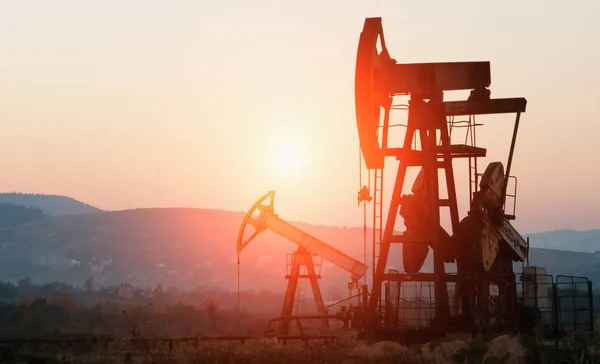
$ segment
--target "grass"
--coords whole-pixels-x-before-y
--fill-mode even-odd
[[[565,345],[557,347],[540,344],[527,337],[504,335],[497,337],[488,343],[477,340],[436,341],[423,345],[403,346],[394,342],[380,342],[370,345],[357,340],[350,332],[343,332],[334,344],[315,341],[306,346],[301,343],[291,342],[284,346],[267,339],[251,339],[244,344],[221,342],[216,341],[200,343],[198,347],[192,344],[179,343],[171,347],[166,343],[151,345],[140,345],[131,343],[127,340],[111,343],[107,348],[101,345],[78,344],[0,347],[0,363],[38,363],[59,364],[84,363],[89,364],[128,363],[169,364],[173,363],[194,364],[227,364],[232,363],[255,364],[298,364],[302,363],[331,364],[395,363],[410,364],[432,363],[439,364],[535,364],[539,363],[562,364],[587,364],[598,363],[600,359],[600,345]]]
[[[525,341],[519,337],[505,335],[496,338],[488,343],[475,340],[469,341],[440,341],[433,343],[408,347],[392,342],[381,342],[371,345],[348,338],[332,345],[313,341],[307,348],[302,344],[290,344],[284,346],[264,340],[254,339],[243,345],[223,342],[211,342],[205,343],[196,348],[192,345],[175,345],[170,351],[168,345],[158,345],[151,347],[135,347],[126,343],[112,343],[107,350],[101,345],[93,347],[78,346],[14,347],[0,351],[0,362],[8,364],[15,363],[70,363],[136,363],[169,364],[173,363],[194,364],[226,364],[233,363],[256,364],[298,364],[302,363],[331,364],[393,363],[414,364],[426,363],[487,364],[550,363],[589,364],[595,362],[592,353],[569,347],[557,349],[550,347],[535,346],[527,349],[522,345]]]

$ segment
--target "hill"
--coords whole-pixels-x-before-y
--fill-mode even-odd
[[[596,229],[594,230],[583,231],[569,230],[558,230],[534,234],[524,235],[530,237],[530,244],[532,247],[552,249],[573,251],[588,252],[592,253],[600,250],[600,229]]]
[[[237,256],[235,247],[238,229],[245,213],[228,211],[181,208],[143,209],[54,217],[0,230],[0,280],[17,280],[29,275],[35,282],[61,281],[81,286],[91,276],[97,286],[118,284],[125,282],[142,287],[154,287],[157,283],[181,288],[212,287],[235,290],[237,285]],[[297,248],[294,244],[270,232],[263,232],[240,255],[240,287],[244,290],[268,290],[279,292],[285,289],[286,254],[291,253]],[[545,266],[554,274],[589,274],[600,278],[600,257],[594,254],[548,250],[532,248],[530,264]],[[362,228],[320,226],[297,222],[296,226],[362,261]],[[325,261],[321,269],[322,280],[321,287],[327,300],[345,296],[349,274]],[[400,260],[400,250],[393,247],[390,262],[391,267]],[[424,269],[431,271],[430,261]],[[372,265],[369,256],[366,264]]]
[[[547,267],[553,274],[572,275],[582,277],[587,277],[594,282],[596,282],[596,288],[600,288],[600,254],[562,250],[546,249],[541,249],[531,248],[530,255],[530,264]]]
[[[11,204],[5,203],[0,203],[0,228],[7,228],[23,224],[30,223],[44,219],[46,216],[42,210],[38,208],[19,206]]]
[[[225,211],[178,208],[164,209],[141,209],[69,216],[50,217],[41,222],[0,230],[0,280],[17,280],[28,275],[36,282],[57,280],[82,285],[86,278],[92,276],[99,286],[127,282],[139,286],[153,286],[160,282],[165,285],[175,285],[182,288],[193,288],[197,286],[213,286],[235,289],[237,282],[237,256],[235,247],[238,229],[245,213]],[[285,286],[286,253],[290,253],[297,249],[295,245],[272,233],[266,231],[241,253],[241,287],[247,289],[281,291]],[[332,227],[325,227],[298,223],[297,226],[356,256],[362,249],[361,230]],[[346,272],[325,263],[321,271],[329,282],[342,282],[341,293],[345,292],[345,284],[349,277]]]
[[[17,193],[0,193],[0,203],[6,203],[15,205],[42,209],[47,215],[52,216],[74,215],[78,214],[93,213],[101,212],[102,210],[82,202],[69,197],[57,195],[31,194]]]

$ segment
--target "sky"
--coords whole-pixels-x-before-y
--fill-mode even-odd
[[[518,177],[517,226],[522,233],[562,229],[600,229],[600,193],[598,126],[600,69],[599,21],[600,2],[580,0],[569,5],[556,1],[442,1],[420,2],[376,1],[232,1],[226,2],[137,0],[90,2],[60,0],[52,1],[0,1],[0,117],[3,122],[0,190],[67,195],[108,210],[142,207],[198,207],[245,211],[266,191],[276,189],[275,210],[283,218],[327,225],[362,225],[362,210],[355,205],[359,182],[358,140],[354,110],[354,69],[358,39],[365,17],[382,16],[388,51],[398,62],[491,61],[493,97],[527,97],[528,109],[521,120],[512,173]],[[515,115],[478,118],[485,125],[477,131],[480,145],[488,148],[488,157],[479,164],[506,160]],[[455,165],[462,217],[466,214],[467,169],[462,164]],[[384,192],[391,191],[395,169],[393,160],[387,165]]]

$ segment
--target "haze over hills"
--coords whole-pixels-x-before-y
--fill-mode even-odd
[[[159,282],[184,288],[193,288],[197,286],[215,286],[232,289],[236,288],[237,258],[235,245],[238,229],[245,213],[225,211],[178,208],[164,209],[141,209],[69,216],[50,217],[42,221],[0,230],[0,278],[16,280],[29,275],[35,282],[58,280],[80,285],[91,275],[99,285],[118,284],[124,281],[138,286],[153,286]],[[264,232],[241,253],[241,287],[247,289],[281,291],[285,286],[286,253],[294,252],[296,245],[269,232]],[[322,227],[298,223],[297,226],[317,236],[322,236],[331,244],[355,256],[357,251],[362,249],[361,236],[356,229]],[[333,285],[345,287],[349,274],[325,263],[321,272]],[[336,235],[335,241],[329,238]]]
[[[126,282],[136,286],[152,287],[159,283],[184,289],[208,286],[234,290],[237,285],[237,255],[235,247],[238,230],[244,216],[243,212],[186,208],[155,208],[93,213],[101,210],[91,207],[83,209],[89,213],[75,214],[58,213],[39,219],[0,229],[0,280],[17,280],[28,276],[36,282],[62,281],[81,286],[87,278],[92,276],[97,285],[115,285]],[[285,287],[286,254],[294,252],[296,245],[270,232],[263,232],[240,254],[241,289],[282,291]],[[587,275],[593,280],[600,281],[600,255],[581,252],[565,252],[532,248],[530,263],[547,267],[552,274]],[[291,222],[296,226],[358,259],[363,260],[363,229],[359,228],[320,226],[297,222]],[[321,270],[322,278],[321,287],[326,298],[343,295],[350,274],[325,261]],[[596,245],[593,233],[561,231],[531,235],[532,247],[540,246],[542,238],[547,239],[555,233],[567,242],[575,240],[571,236],[588,236],[577,245],[563,245],[570,248]],[[394,267],[401,259],[401,250],[393,248],[389,266]],[[431,271],[431,264],[427,261],[424,271]],[[371,257],[367,257],[367,265],[371,266]],[[515,264],[516,270],[520,271],[520,264]],[[370,267],[367,273],[370,281],[371,271]]]
[[[41,209],[37,208],[21,206],[11,204],[7,203],[0,203],[0,228],[6,228],[32,222],[39,221],[47,217]]]
[[[30,194],[11,192],[13,193],[0,193],[0,204],[2,203],[40,209],[48,216],[57,216],[72,215],[103,212],[101,209],[67,196],[39,194]],[[545,232],[526,234],[524,236],[529,237],[531,246],[537,248],[576,251],[593,253],[600,250],[600,229],[584,231],[570,230],[556,230]],[[0,221],[0,226],[4,225],[4,221]]]
[[[28,194],[12,192],[13,193],[0,193],[0,203],[6,203],[15,205],[42,209],[47,215],[52,216],[72,215],[90,213],[101,212],[102,210],[82,202],[69,197],[57,195],[32,194]]]
[[[593,230],[584,231],[568,230],[556,230],[547,232],[524,235],[530,237],[530,246],[540,248],[563,250],[573,251],[588,252],[593,253],[600,250],[600,229],[595,229]]]

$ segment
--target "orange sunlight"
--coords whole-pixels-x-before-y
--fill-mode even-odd
[[[293,138],[285,137],[281,135],[277,135],[271,143],[269,151],[270,156],[268,166],[271,175],[280,180],[285,179],[285,180],[296,179],[302,174],[307,172],[307,167],[309,151],[309,145],[300,143]]]
[[[295,174],[299,172],[301,168],[302,158],[302,152],[297,145],[288,145],[283,146],[277,154],[277,169],[283,173],[287,174],[291,173]]]

